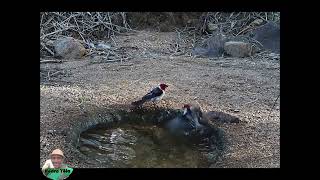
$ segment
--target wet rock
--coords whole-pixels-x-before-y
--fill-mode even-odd
[[[245,57],[250,56],[252,51],[251,45],[252,44],[239,41],[229,41],[224,44],[224,49],[227,54],[232,56],[233,57]]]
[[[82,44],[77,40],[71,37],[66,37],[58,39],[55,42],[54,47],[56,54],[57,57],[63,57],[61,58],[67,59],[76,58],[74,59],[80,58],[84,56],[86,52],[86,50]]]

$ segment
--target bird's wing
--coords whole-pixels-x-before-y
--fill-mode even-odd
[[[158,87],[155,88],[143,97],[142,98],[143,100],[147,99],[151,99],[155,97],[161,96],[163,93],[163,91]]]
[[[191,109],[188,109],[186,115],[185,113],[182,117],[184,118],[182,118],[186,125],[186,128],[189,129],[193,129],[199,127],[198,119],[195,114],[194,114],[189,110]]]

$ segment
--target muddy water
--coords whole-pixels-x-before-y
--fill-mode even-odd
[[[80,137],[80,151],[98,163],[107,167],[132,168],[164,168],[203,167],[209,167],[209,163],[205,157],[206,153],[209,152],[209,147],[205,141],[206,140],[195,139],[197,140],[184,139],[171,136],[167,131],[159,127],[151,125],[141,125],[124,124],[120,125],[98,126],[82,133]]]

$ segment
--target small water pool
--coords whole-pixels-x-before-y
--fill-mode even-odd
[[[196,138],[192,139],[188,138],[182,138],[175,137],[170,134],[163,128],[153,125],[144,125],[122,124],[117,126],[97,126],[82,133],[80,137],[80,151],[87,156],[102,164],[106,163],[109,166],[115,167],[148,168],[169,168],[173,167],[180,168],[190,168],[192,167],[201,168],[210,167],[210,162],[207,158],[207,154],[210,153],[210,146],[208,138]]]

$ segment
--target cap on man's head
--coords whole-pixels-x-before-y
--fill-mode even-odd
[[[63,158],[64,156],[63,152],[59,149],[57,149],[53,150],[53,151],[50,155],[50,156],[55,155],[61,155]]]

